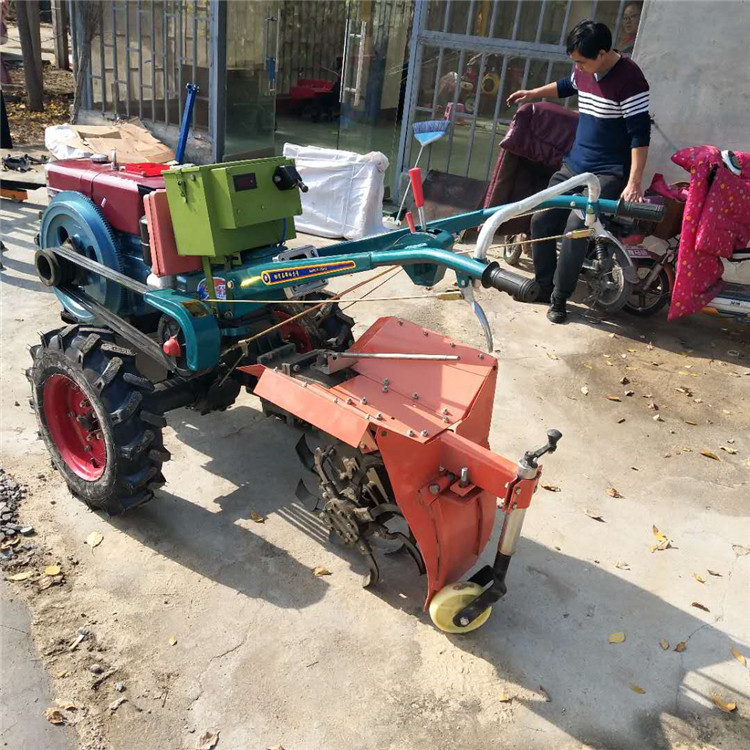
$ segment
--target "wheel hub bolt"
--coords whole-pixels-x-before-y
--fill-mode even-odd
[[[428,437],[429,434],[427,430],[425,429],[420,432],[422,437]]]
[[[416,392],[415,391],[412,395],[412,397],[414,400],[418,400],[419,398],[419,394]]]
[[[461,617],[459,621],[462,627],[463,626],[467,626],[469,623],[469,619],[465,617]]]
[[[80,408],[83,409],[89,408],[90,405],[88,401],[86,400],[82,400],[79,405]]]
[[[440,488],[438,484],[431,484],[429,487],[429,491],[433,494],[438,494],[440,490]]]

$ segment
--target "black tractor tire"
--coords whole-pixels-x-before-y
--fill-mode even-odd
[[[153,384],[139,373],[135,366],[135,352],[115,344],[114,335],[109,329],[74,324],[41,335],[41,344],[31,347],[33,366],[26,371],[32,390],[31,403],[36,412],[40,431],[55,465],[66,481],[71,492],[93,509],[105,510],[112,516],[141,505],[152,498],[155,490],[165,483],[161,468],[170,455],[163,445],[162,428],[167,424],[163,416],[150,410],[149,399],[154,390]],[[101,475],[93,477],[75,467],[75,460],[64,458],[50,430],[50,420],[74,435],[65,447],[68,457],[78,449],[76,429],[90,429],[89,435],[104,443],[96,448],[105,459],[90,473]],[[81,407],[86,407],[85,428],[70,426],[82,421],[73,417],[74,412],[62,410],[61,393],[76,400],[80,389]],[[45,387],[50,389],[45,405]],[[88,443],[81,450],[90,451]]]

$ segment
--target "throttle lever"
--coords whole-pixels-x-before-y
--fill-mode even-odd
[[[547,453],[552,453],[556,451],[557,445],[562,436],[561,432],[555,429],[547,430],[547,444],[534,451],[526,451],[520,464],[531,469],[537,469],[537,460]]]

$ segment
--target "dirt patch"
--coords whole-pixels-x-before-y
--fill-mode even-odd
[[[14,146],[44,143],[44,131],[46,127],[69,122],[74,90],[74,78],[72,72],[57,69],[45,62],[43,71],[44,89],[44,112],[29,112],[26,103],[26,87],[22,65],[8,65],[11,84],[3,87],[10,128]]]

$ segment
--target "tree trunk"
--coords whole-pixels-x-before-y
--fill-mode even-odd
[[[68,39],[67,6],[66,0],[52,0],[52,19],[54,42],[55,60],[55,64],[58,69],[70,70]]]
[[[16,2],[16,9],[27,94],[27,106],[30,111],[43,111],[43,82],[41,48],[41,43],[34,43],[39,39],[40,29],[39,6],[35,0]]]

